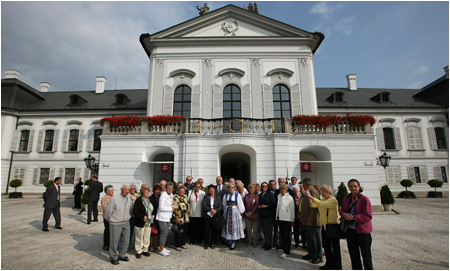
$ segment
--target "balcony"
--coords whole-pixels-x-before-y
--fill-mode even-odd
[[[165,125],[154,125],[144,122],[137,126],[111,126],[108,121],[103,123],[103,135],[170,135],[193,134],[209,135],[230,134],[252,134],[259,135],[282,134],[292,134],[296,135],[301,134],[369,134],[373,132],[370,123],[363,125],[354,125],[349,122],[327,125],[299,124],[292,119],[254,119],[246,118],[224,119],[196,119],[187,119]]]

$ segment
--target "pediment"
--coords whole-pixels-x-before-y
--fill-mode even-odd
[[[233,5],[229,5],[184,22],[175,26],[151,35],[152,39],[182,38],[203,37],[292,37],[312,37],[314,34],[278,21],[272,19],[246,10],[242,8]]]

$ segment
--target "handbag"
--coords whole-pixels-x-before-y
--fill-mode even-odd
[[[158,231],[155,225],[155,223],[154,223],[151,228],[151,235],[157,235],[158,233]]]
[[[328,208],[327,210],[327,215],[326,234],[326,238],[331,239],[345,239],[345,233],[341,231],[340,226],[340,224],[328,224]]]
[[[221,215],[218,214],[212,217],[213,219],[213,227],[217,228],[220,227],[224,227],[226,224],[225,218]]]
[[[174,224],[171,229],[174,234],[178,235],[183,233],[184,231],[184,230],[180,225],[176,224]]]
[[[341,232],[345,234],[347,232],[349,223],[348,222],[343,216],[342,218],[341,216],[340,221],[339,227]]]

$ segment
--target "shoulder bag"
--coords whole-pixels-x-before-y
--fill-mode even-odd
[[[327,216],[326,233],[326,237],[329,239],[345,239],[345,233],[341,231],[342,217],[341,218],[341,224],[328,224],[328,208],[327,211]],[[344,221],[346,221],[345,218]]]

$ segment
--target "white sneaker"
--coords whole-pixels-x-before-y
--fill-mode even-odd
[[[163,252],[164,251],[168,253],[172,252],[170,251],[165,248],[163,248]]]
[[[287,254],[283,253],[282,254],[281,253],[279,257],[282,258],[286,258]]]
[[[169,253],[163,250],[164,251],[160,251],[159,254],[163,256],[169,256]]]

